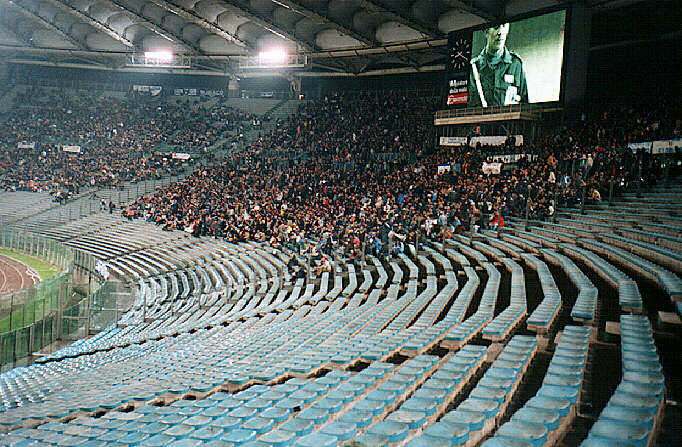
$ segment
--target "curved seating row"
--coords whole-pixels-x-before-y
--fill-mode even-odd
[[[516,394],[533,359],[537,352],[537,343],[536,338],[527,336],[515,336],[508,343],[466,398],[453,410],[448,412],[436,423],[430,427],[410,445],[438,445],[443,444],[442,438],[452,446],[475,446],[488,436],[496,428]]]
[[[622,366],[622,379],[616,390],[590,430],[587,438],[582,442],[581,447],[591,447],[603,445],[628,445],[644,447],[653,445],[660,426],[663,406],[664,378],[648,320],[645,316],[633,315],[621,315],[620,322]]]
[[[571,244],[561,244],[560,248],[563,252],[572,257],[580,259],[597,272],[602,277],[618,290],[619,299],[619,303],[622,309],[627,312],[643,313],[643,302],[636,282],[614,266],[590,251]]]
[[[490,322],[493,318],[501,279],[500,272],[490,263],[486,261],[479,264],[486,270],[488,277],[477,310],[472,315],[446,334],[441,345],[448,349],[457,349],[466,344],[472,339],[481,333],[486,324]]]
[[[482,331],[483,338],[489,340],[496,342],[504,340],[513,332],[516,327],[524,321],[527,315],[527,301],[525,283],[525,278],[523,270],[519,264],[509,258],[501,258],[502,263],[511,274],[511,288],[509,301],[509,305],[496,316]]]
[[[675,274],[664,268],[637,255],[625,250],[603,243],[592,240],[579,240],[578,243],[582,246],[600,254],[608,259],[615,260],[630,267],[632,269],[640,272],[645,276],[658,283],[661,287],[670,297],[674,301],[682,301],[682,280]]]
[[[571,311],[571,317],[576,321],[591,325],[594,321],[597,310],[597,305],[598,291],[592,282],[569,258],[550,249],[542,249],[542,254],[547,261],[560,266],[578,290],[578,295],[575,303]]]
[[[539,278],[543,294],[543,298],[541,302],[527,319],[527,326],[529,330],[539,333],[544,334],[548,333],[550,329],[556,321],[562,306],[562,301],[561,296],[552,274],[546,264],[535,256],[523,252],[521,255],[525,262],[535,270]]]
[[[580,397],[586,370],[590,340],[590,329],[586,327],[567,326],[562,331],[546,374],[539,389],[534,396],[518,410],[512,414],[510,420],[499,427],[490,441],[483,442],[483,446],[493,446],[497,444],[496,440],[509,440],[528,443],[532,446],[552,446],[561,440],[575,419],[580,402]]]
[[[408,442],[422,433],[438,435],[440,431],[437,421],[450,405],[455,401],[460,398],[483,366],[487,349],[482,346],[473,346],[467,345],[453,355],[447,357],[440,361],[436,372],[431,375],[428,379],[414,386],[401,384],[403,380],[398,369],[396,379],[389,379],[388,388],[406,389],[406,394],[413,391],[406,400],[403,393],[397,400],[397,405],[391,405],[398,409],[392,412],[374,424],[367,427],[358,426],[355,440],[362,442],[366,435],[369,439],[379,438],[385,442],[391,444]],[[395,380],[399,384],[392,384]]]

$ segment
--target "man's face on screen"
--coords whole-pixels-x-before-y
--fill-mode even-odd
[[[509,23],[505,23],[497,26],[486,29],[485,34],[486,39],[487,43],[487,51],[492,54],[496,53],[500,51],[504,48],[509,30]]]

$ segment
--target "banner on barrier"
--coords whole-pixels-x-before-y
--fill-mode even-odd
[[[62,151],[64,152],[75,153],[77,154],[81,153],[81,146],[79,145],[62,145]]]
[[[224,90],[218,89],[206,89],[186,88],[175,88],[172,93],[176,96],[196,96],[219,97],[224,97],[225,95]]]
[[[652,144],[652,142],[640,142],[638,143],[629,143],[628,146],[633,152],[635,152],[639,150],[643,150],[647,152],[650,152]]]
[[[152,96],[156,96],[160,95],[162,91],[162,87],[160,86],[137,85],[133,85],[133,91],[140,93],[147,93],[151,95]]]
[[[682,148],[682,138],[677,138],[678,139],[652,141],[652,146],[651,153],[654,154],[675,153],[676,148]]]
[[[17,143],[17,147],[20,149],[35,149],[36,145],[36,143],[34,142],[29,142],[23,141]]]
[[[440,145],[443,146],[463,146],[467,144],[467,137],[453,136],[448,137],[442,136],[440,138]]]
[[[500,174],[502,166],[502,163],[496,162],[484,162],[482,166],[482,172],[487,175],[488,174]]]
[[[677,147],[678,148],[682,149],[682,138],[675,138],[677,139],[661,140],[651,141],[645,142],[629,143],[628,148],[635,152],[639,150],[643,150],[650,153],[655,154],[675,153]]]
[[[186,160],[190,159],[190,154],[188,153],[183,153],[176,152],[172,153],[172,159]]]
[[[514,154],[504,154],[494,155],[491,157],[493,161],[497,162],[508,163],[514,163],[518,162],[521,158],[525,157],[529,160],[533,160],[538,157],[535,155],[523,153],[518,153]]]
[[[442,174],[448,172],[450,172],[451,169],[451,165],[449,164],[439,164],[437,168],[437,172],[438,174]]]
[[[503,145],[506,143],[508,136],[475,136],[470,139],[469,145],[473,147],[480,143],[481,145],[498,146]],[[523,145],[523,135],[514,135],[515,141],[515,146],[519,146]]]

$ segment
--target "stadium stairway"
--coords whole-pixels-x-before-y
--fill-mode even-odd
[[[128,284],[134,300],[118,319],[90,338],[80,340],[27,367],[17,368],[0,376],[0,445],[33,445],[388,446],[643,446],[668,445],[675,439],[675,401],[679,401],[679,274],[674,265],[681,253],[668,236],[675,238],[674,210],[682,191],[672,189],[622,197],[618,217],[611,217],[606,207],[587,207],[585,214],[561,209],[562,222],[532,222],[528,229],[517,219],[498,232],[456,235],[450,240],[409,246],[405,254],[387,259],[370,256],[353,265],[336,252],[332,271],[313,278],[306,273],[305,258],[284,248],[255,243],[234,244],[209,238],[198,239],[179,232],[163,232],[150,225],[99,214],[42,231],[48,236],[107,262],[114,277]],[[287,266],[293,257],[299,267],[291,272]]]

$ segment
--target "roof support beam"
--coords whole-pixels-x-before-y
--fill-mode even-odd
[[[86,44],[69,33],[46,20],[26,7],[20,5],[18,1],[14,0],[0,0],[0,2],[14,8],[22,14],[32,20],[37,22],[46,28],[58,34],[79,49],[87,50],[88,48]]]
[[[177,5],[166,0],[148,0],[152,3],[177,15],[182,18],[203,28],[210,32],[219,36],[226,40],[231,41],[252,51],[253,47],[247,42],[239,38],[237,35],[226,30],[214,23],[212,23],[201,17],[194,12]]]
[[[105,0],[116,9],[125,13],[135,19],[135,23],[142,25],[158,35],[170,41],[182,44],[190,52],[195,52],[197,49],[194,44],[186,40],[169,30],[168,30],[133,11],[119,1],[117,0]]]
[[[433,39],[414,42],[389,44],[377,47],[360,49],[346,49],[319,51],[307,54],[312,58],[332,58],[355,57],[370,55],[381,55],[387,53],[401,52],[433,49],[439,52],[439,48],[447,45],[447,39]]]
[[[254,11],[253,9],[234,0],[220,0],[220,3],[229,5],[240,10],[242,14],[261,27],[272,33],[297,44],[304,49],[308,51],[315,51],[319,49],[314,43],[306,41],[296,36],[295,33],[284,29],[275,24],[271,19],[263,16]]]
[[[437,29],[414,18],[409,17],[391,8],[386,7],[383,2],[379,2],[375,0],[358,0],[356,3],[367,11],[380,13],[393,21],[401,23],[431,38],[438,37],[442,37],[444,34]]]
[[[489,10],[481,7],[476,6],[473,1],[455,0],[451,0],[450,2],[455,8],[460,10],[477,16],[488,21],[495,21],[500,19],[503,15],[503,6],[504,2],[502,2],[502,6],[500,9],[499,13],[496,14]]]
[[[130,48],[134,48],[134,43],[124,37],[107,25],[98,21],[89,15],[59,0],[45,0],[49,3],[60,9],[65,11],[76,17],[80,20],[88,24],[104,34],[106,34],[117,41]]]
[[[378,44],[375,38],[364,35],[330,18],[303,6],[298,1],[282,0],[278,0],[273,2],[292,11],[307,17],[316,22],[326,24],[336,30],[340,33],[351,37],[369,46],[374,46]]]
[[[20,35],[16,28],[9,23],[0,16],[0,29],[4,29],[20,42],[26,45],[32,47],[36,47],[29,37],[28,39],[25,35]]]

